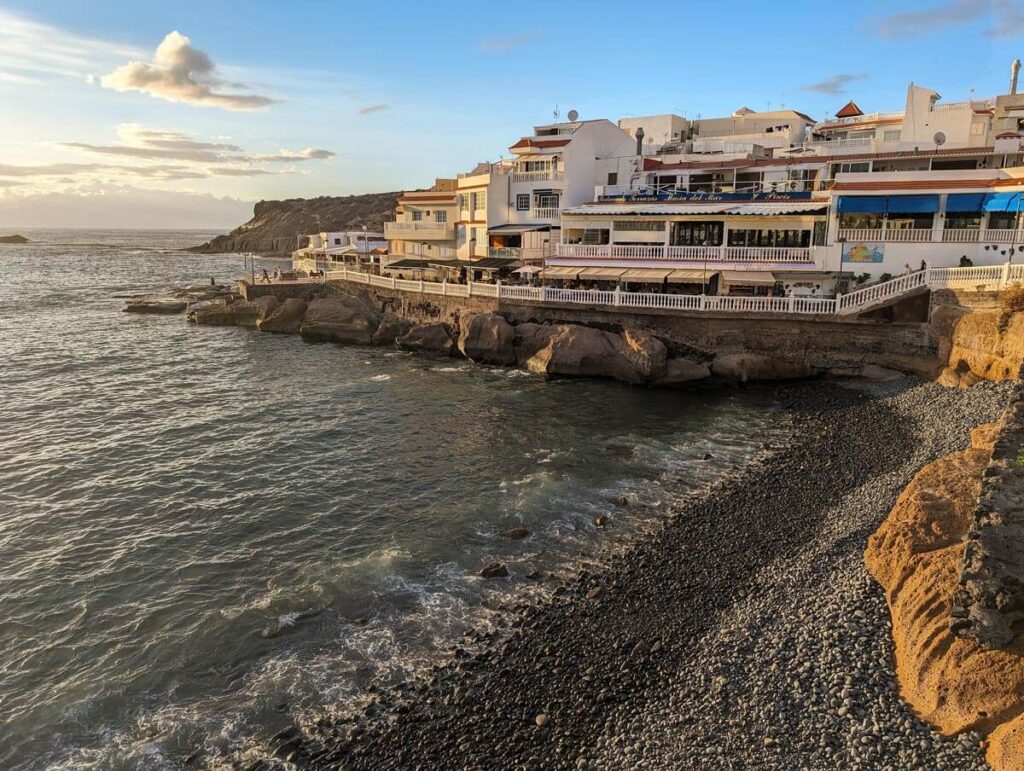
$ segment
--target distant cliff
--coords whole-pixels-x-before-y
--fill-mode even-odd
[[[188,250],[200,253],[252,252],[267,256],[283,256],[306,244],[306,239],[297,237],[320,231],[336,231],[359,229],[365,224],[371,231],[381,231],[384,221],[392,219],[399,192],[389,192],[341,197],[321,197],[310,199],[292,199],[276,201],[259,201],[254,208],[254,216],[247,222],[226,235],[218,236],[206,243]]]

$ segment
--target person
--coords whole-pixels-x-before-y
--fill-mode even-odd
[[[963,254],[959,261],[959,267],[973,267],[973,262],[970,258]]]
[[[905,273],[908,275],[912,273],[913,272],[909,263],[905,263]]]
[[[266,268],[264,267],[262,270],[262,272],[261,276],[264,283],[270,283],[270,278]]]
[[[926,262],[923,258],[920,265],[920,271],[924,271],[927,270],[927,264]]]

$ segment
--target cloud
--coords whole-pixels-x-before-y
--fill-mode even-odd
[[[137,91],[168,101],[216,107],[232,111],[252,111],[264,109],[276,101],[268,97],[254,94],[239,94],[237,90],[246,88],[244,84],[224,82],[218,75],[216,65],[207,54],[192,46],[189,38],[176,31],[171,31],[156,48],[153,63],[133,60],[101,78],[101,86],[120,92]],[[236,93],[225,91],[234,88]]]
[[[368,115],[377,112],[389,109],[390,105],[381,103],[367,106],[362,108],[358,111],[360,115]]]
[[[992,26],[984,31],[988,37],[1016,37],[1024,34],[1024,9],[1020,8],[1019,0],[951,0],[918,11],[900,12],[875,20],[872,25],[876,33],[883,38],[894,40],[923,35],[945,29],[958,28],[974,22],[992,18]]]
[[[844,93],[849,85],[855,82],[864,80],[867,76],[863,74],[837,74],[816,83],[803,86],[801,90],[828,95],[838,95]]]
[[[50,178],[75,179],[87,177],[93,178],[97,177],[110,178],[126,175],[165,181],[207,178],[210,174],[200,169],[177,165],[160,165],[138,166],[91,163],[75,163],[60,163],[29,165],[0,164],[0,177],[31,178]]]
[[[527,32],[506,36],[489,38],[483,41],[478,47],[482,50],[492,52],[502,52],[511,50],[522,47],[531,43],[544,35],[540,32]]]
[[[281,162],[315,160],[323,160],[335,157],[335,153],[328,150],[309,147],[302,150],[296,151],[285,149],[281,149],[277,154],[265,155],[257,155],[251,156],[251,160],[259,162]]]

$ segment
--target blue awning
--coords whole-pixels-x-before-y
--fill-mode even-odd
[[[1018,203],[1024,211],[1024,194],[1020,193],[996,193],[986,195],[984,205],[984,210],[990,212],[1017,212]]]
[[[939,195],[900,195],[889,197],[888,206],[888,212],[904,214],[911,213],[936,213],[939,209]]]
[[[887,198],[884,196],[841,196],[838,201],[837,212],[842,213],[877,213],[879,214],[887,212]]]
[[[984,193],[969,193],[965,194],[951,194],[947,196],[946,211],[953,213],[979,213],[984,211],[985,202],[988,195]]]

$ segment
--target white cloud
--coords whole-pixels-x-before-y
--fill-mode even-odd
[[[974,22],[991,19],[991,26],[984,31],[987,36],[1011,38],[1024,35],[1024,13],[1019,0],[950,0],[918,11],[900,12],[875,20],[873,26],[877,34],[885,38],[894,40],[926,34],[944,29],[958,28]]]
[[[803,86],[801,90],[828,95],[838,95],[844,93],[849,85],[855,82],[861,81],[865,79],[867,75],[861,74],[836,74],[821,81],[810,85]]]
[[[169,101],[217,107],[233,111],[251,111],[264,109],[276,101],[266,96],[236,92],[247,87],[243,84],[226,82],[218,76],[216,65],[206,53],[192,46],[189,38],[176,31],[171,31],[156,48],[153,63],[133,60],[101,78],[101,86],[117,91],[136,91]],[[234,89],[234,94],[225,89]]]
[[[367,106],[362,108],[358,111],[360,115],[368,115],[377,112],[389,109],[389,105],[382,103]]]
[[[543,36],[543,32],[535,31],[485,39],[479,46],[481,50],[493,52],[502,52],[520,48],[533,42]]]

